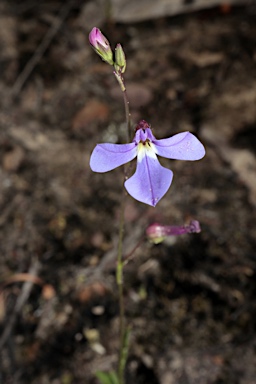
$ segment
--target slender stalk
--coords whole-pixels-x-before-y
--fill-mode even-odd
[[[119,309],[119,340],[120,346],[118,364],[118,376],[119,384],[124,384],[124,373],[123,354],[125,343],[125,324],[124,301],[123,278],[123,262],[122,258],[123,252],[124,223],[125,194],[123,193],[120,212],[119,232],[118,251],[117,260],[116,275],[116,279],[118,287]]]
[[[130,142],[132,138],[131,125],[131,116],[129,106],[129,101],[127,96],[127,92],[125,88],[123,91],[123,95],[125,110],[126,119],[127,141]]]
[[[129,106],[129,102],[127,94],[126,87],[124,81],[124,79],[121,72],[114,71],[114,74],[120,86],[123,93],[123,97],[125,110],[126,123],[127,133],[127,142],[130,142],[132,138],[131,125],[131,116]]]
[[[123,190],[120,210],[119,233],[118,250],[117,259],[116,276],[116,280],[118,287],[119,309],[119,334],[120,346],[118,364],[118,384],[124,384],[124,371],[126,362],[128,347],[128,335],[129,333],[125,325],[124,295],[123,276],[123,268],[124,264],[123,257],[123,249],[124,227],[124,220],[125,200],[126,194],[124,188]],[[126,123],[127,133],[127,142],[130,142],[131,138],[131,117],[129,107],[129,103],[125,85],[123,77],[121,71],[114,71],[114,74],[120,86],[123,93],[123,98],[124,102]],[[125,180],[127,177],[127,172],[125,169],[124,172]]]

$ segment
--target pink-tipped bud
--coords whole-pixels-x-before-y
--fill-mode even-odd
[[[89,35],[89,39],[90,43],[96,52],[102,59],[108,63],[108,64],[113,65],[113,53],[110,46],[109,42],[106,38],[101,32],[98,28],[94,27],[90,33]]]
[[[126,68],[126,60],[124,52],[122,47],[121,44],[117,44],[116,48],[115,49],[115,62],[114,67],[115,65],[115,70],[118,72],[124,73]]]
[[[163,241],[166,237],[173,236],[177,236],[188,233],[200,233],[201,231],[200,225],[198,221],[194,220],[192,220],[188,225],[178,226],[164,226],[157,223],[155,223],[149,226],[146,231],[146,234],[149,240],[154,243],[157,244]]]

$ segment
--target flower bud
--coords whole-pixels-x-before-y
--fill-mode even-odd
[[[126,68],[126,60],[124,52],[122,47],[121,44],[117,44],[117,45],[115,49],[115,68],[117,72],[121,71],[121,73],[124,73]]]
[[[110,46],[109,42],[106,38],[101,32],[98,28],[94,27],[90,33],[89,36],[89,41],[93,48],[100,57],[106,62],[111,65],[113,65],[113,53]]]
[[[146,231],[146,234],[149,240],[155,244],[157,244],[163,241],[166,237],[173,236],[177,236],[189,233],[200,233],[201,231],[200,225],[198,221],[194,220],[192,220],[188,225],[174,226],[164,226],[160,224],[156,223],[153,224],[148,227]]]

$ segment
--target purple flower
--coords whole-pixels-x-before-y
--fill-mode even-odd
[[[90,43],[98,55],[105,61],[111,65],[113,65],[113,53],[111,49],[110,45],[108,41],[98,28],[94,27],[90,33],[89,35],[89,39]]]
[[[173,176],[172,171],[161,166],[156,155],[171,159],[184,160],[188,160],[192,161],[201,159],[205,154],[205,150],[202,144],[194,135],[189,132],[183,132],[175,135],[169,138],[158,140],[154,137],[150,128],[147,122],[142,119],[136,128],[135,136],[132,143],[126,144],[112,144],[106,143],[97,145],[93,151],[90,161],[90,166],[92,171],[101,173],[109,171],[132,160],[137,156],[137,166],[134,175],[125,182],[125,188],[132,197],[139,201],[150,205],[155,206],[168,190],[171,184]]]

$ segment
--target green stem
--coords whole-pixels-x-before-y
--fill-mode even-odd
[[[123,93],[123,97],[125,109],[126,124],[127,132],[127,142],[130,142],[132,138],[131,125],[131,116],[129,106],[129,102],[127,94],[126,87],[124,81],[124,79],[121,72],[114,71],[114,74],[120,86],[121,90]]]
[[[129,101],[127,96],[127,92],[125,88],[123,91],[123,96],[125,109],[126,121],[127,137],[127,141],[130,142],[132,138],[131,125],[131,116],[129,106]]]
[[[124,225],[124,218],[125,198],[125,194],[123,193],[120,213],[119,232],[118,250],[117,261],[116,276],[116,280],[118,287],[119,309],[119,339],[120,345],[118,365],[118,376],[119,384],[124,384],[124,366],[123,357],[125,346],[125,325],[124,302],[123,279],[123,262],[122,258],[123,252],[123,247]]]
[[[123,268],[124,264],[123,257],[123,248],[124,226],[124,217],[125,201],[126,193],[124,188],[123,190],[120,213],[119,232],[118,250],[117,259],[116,276],[116,280],[118,287],[119,309],[119,334],[120,346],[118,364],[118,384],[125,384],[124,377],[124,373],[126,361],[128,350],[128,339],[129,333],[125,326],[124,294],[123,275]],[[126,124],[127,130],[127,142],[131,142],[131,117],[129,107],[129,103],[128,99],[125,85],[123,77],[121,72],[114,71],[114,74],[120,86],[123,93],[123,97],[125,109]],[[127,177],[126,169],[124,170],[125,180]]]

